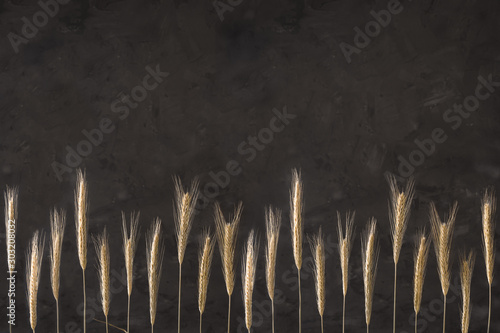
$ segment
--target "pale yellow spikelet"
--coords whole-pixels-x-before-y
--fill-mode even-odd
[[[440,280],[443,295],[446,296],[448,292],[450,284],[451,270],[450,256],[452,243],[454,226],[458,209],[458,204],[456,201],[450,211],[446,222],[442,222],[437,211],[435,204],[431,201],[430,208],[430,216],[431,226],[434,248],[438,265],[438,273]]]
[[[295,262],[297,269],[301,270],[302,264],[302,253],[303,231],[303,186],[300,172],[293,168],[292,173],[292,179],[290,193],[290,219],[292,235],[293,253]]]
[[[462,333],[467,333],[469,329],[470,317],[470,303],[471,283],[475,260],[475,253],[472,249],[467,256],[463,253],[461,254],[460,259],[460,276],[462,295],[461,323],[461,329]]]
[[[124,256],[125,260],[125,264],[127,279],[127,293],[129,297],[132,293],[133,283],[133,271],[135,254],[136,252],[139,234],[139,221],[140,213],[132,212],[130,215],[130,228],[127,228],[127,224],[126,217],[124,212],[122,212],[122,226],[123,248]]]
[[[494,240],[495,228],[495,224],[494,220],[496,208],[496,199],[495,194],[493,189],[489,189],[485,191],[484,196],[482,200],[482,239],[483,251],[485,262],[488,284],[491,285],[493,281],[493,277],[495,257],[495,244]]]
[[[98,259],[97,261],[100,292],[101,296],[101,304],[104,315],[107,317],[109,313],[110,303],[110,252],[108,235],[105,227],[103,233],[94,238],[94,244]]]
[[[204,313],[206,302],[208,289],[208,285],[210,277],[211,266],[215,244],[215,239],[213,234],[211,234],[209,229],[205,229],[202,233],[198,257],[199,264],[198,285],[198,306],[200,314]]]
[[[148,274],[149,297],[150,299],[149,305],[150,311],[150,321],[151,325],[154,325],[157,311],[157,301],[162,269],[162,265],[164,253],[164,248],[162,243],[161,228],[161,220],[157,217],[153,222],[153,223],[148,233],[146,244],[146,250]]]
[[[342,289],[344,297],[347,293],[348,288],[349,272],[349,261],[351,253],[353,240],[354,230],[354,224],[355,212],[352,213],[348,212],[346,214],[346,220],[345,235],[343,232],[342,222],[341,217],[339,212],[337,212],[338,230],[338,236],[339,252],[341,268],[342,278]]]
[[[266,281],[269,298],[274,301],[275,281],[275,270],[277,254],[277,249],[279,238],[279,233],[281,225],[281,212],[278,208],[274,209],[272,207],[268,207],[265,212],[266,228],[266,238],[267,240],[265,249],[266,267]]]
[[[410,178],[407,183],[404,191],[400,191],[395,176],[391,174],[388,174],[387,178],[390,188],[389,214],[391,226],[391,236],[393,248],[393,260],[396,265],[398,263],[405,232],[407,228],[410,212],[411,205],[414,195],[414,182],[413,178]]]
[[[255,278],[256,267],[257,263],[259,246],[258,238],[255,234],[253,228],[250,233],[248,238],[246,247],[243,252],[242,273],[242,280],[243,298],[245,313],[245,320],[246,328],[250,331],[252,324],[252,298],[254,286]]]
[[[79,260],[81,268],[85,271],[87,264],[87,244],[88,226],[87,222],[88,206],[88,193],[86,177],[85,173],[78,169],[76,173],[77,173],[77,177],[75,195],[75,222],[77,242]]]
[[[369,325],[371,317],[373,298],[376,275],[377,271],[379,252],[379,248],[377,242],[376,219],[372,217],[369,221],[362,235],[361,246],[362,255],[363,275],[365,299],[365,316],[366,324]]]
[[[18,222],[17,219],[18,193],[18,187],[11,187],[7,186],[4,193],[5,211],[5,220],[6,238],[7,252],[8,272],[11,273],[15,271],[15,263],[16,259],[15,242],[16,227]]]
[[[60,267],[62,252],[62,247],[66,222],[66,212],[62,209],[58,210],[54,208],[50,215],[51,241],[49,251],[50,249],[50,276],[51,284],[53,295],[56,301],[59,299],[60,275]]]
[[[231,296],[234,289],[235,279],[235,263],[234,263],[238,230],[242,211],[242,203],[240,202],[236,208],[233,215],[229,218],[230,222],[227,222],[222,212],[220,205],[216,201],[214,216],[216,228],[217,239],[222,265],[223,275],[225,280],[226,288],[228,295]]]
[[[43,235],[36,231],[33,236],[26,257],[27,257],[26,266],[26,278],[27,292],[30,326],[34,332],[37,324],[37,296],[39,287],[45,240]]]
[[[182,264],[188,240],[189,235],[194,217],[194,212],[197,199],[199,194],[198,185],[198,181],[194,180],[189,191],[185,191],[179,177],[174,177],[175,191],[174,213],[174,217],[176,232],[176,236],[178,251],[178,260],[180,264]]]
[[[325,307],[326,295],[325,282],[326,277],[325,258],[325,245],[321,227],[320,226],[318,233],[310,238],[309,241],[311,249],[313,256],[313,273],[315,284],[317,307],[319,314],[322,318],[324,313]]]
[[[421,303],[423,291],[423,287],[426,273],[426,267],[430,245],[430,239],[428,235],[426,235],[425,230],[421,230],[417,235],[416,243],[414,253],[414,278],[413,283],[414,295],[413,300],[415,314],[419,314]]]

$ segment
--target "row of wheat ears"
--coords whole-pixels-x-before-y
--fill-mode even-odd
[[[219,205],[215,204],[216,237],[207,229],[203,230],[199,252],[198,299],[200,332],[202,332],[202,316],[205,309],[212,258],[216,239],[219,247],[228,300],[228,333],[230,332],[231,299],[235,282],[235,258],[237,234],[242,212],[241,201],[227,221]],[[390,186],[389,212],[393,248],[394,274],[394,298],[393,329],[395,333],[397,264],[409,218],[411,204],[414,194],[414,183],[411,178],[403,191],[398,188],[394,175],[387,178]],[[445,222],[441,221],[435,205],[431,202],[430,211],[431,233],[438,265],[438,271],[444,300],[443,329],[445,333],[446,313],[446,296],[449,288],[451,271],[450,256],[453,231],[458,205],[454,204]],[[194,216],[194,209],[198,195],[198,182],[193,182],[188,192],[184,190],[179,178],[174,178],[175,188],[174,217],[178,250],[179,274],[178,318],[178,331],[180,333],[182,264]],[[156,217],[147,235],[146,246],[151,332],[154,327],[164,251],[160,219]],[[365,305],[366,329],[368,333],[379,253],[375,218],[370,218],[363,232],[361,241]],[[301,300],[300,273],[302,265],[303,227],[303,187],[300,173],[293,169],[290,193],[290,218],[293,252],[299,288],[299,332],[301,332]],[[75,218],[78,254],[83,277],[84,319],[86,309],[85,282],[85,271],[87,263],[87,242],[88,226],[87,222],[88,200],[87,182],[84,173],[78,170],[75,194]],[[281,222],[281,211],[270,207],[266,209],[266,228],[265,269],[268,294],[272,304],[272,332],[274,332],[274,299],[276,258]],[[37,296],[44,246],[44,236],[36,230],[27,253],[27,289],[30,326],[35,333],[37,319]],[[482,240],[489,290],[488,333],[490,328],[491,314],[491,288],[493,280],[494,248],[494,219],[496,200],[493,190],[486,190],[482,203]],[[53,209],[50,216],[51,235],[50,250],[50,279],[57,310],[57,332],[59,332],[59,288],[61,253],[65,227],[65,211]],[[242,273],[242,285],[246,327],[250,333],[252,322],[252,298],[259,247],[258,235],[252,229],[243,252]],[[130,299],[132,292],[134,259],[139,235],[139,214],[132,213],[129,228],[122,212],[123,248],[127,280],[128,307],[126,332],[130,332]],[[98,258],[98,272],[100,284],[101,301],[107,332],[110,301],[110,253],[107,233],[105,228],[102,234],[93,238]],[[345,329],[345,306],[349,276],[349,261],[354,235],[354,213],[346,213],[345,232],[338,212],[338,235],[340,262],[342,277],[343,305],[342,333]],[[314,277],[318,311],[320,316],[322,333],[325,304],[325,246],[321,226],[317,234],[309,238],[314,266]],[[421,303],[427,260],[431,239],[422,229],[418,234],[414,255],[414,293],[415,333]],[[470,316],[470,288],[475,256],[472,249],[468,255],[462,254],[460,260],[460,276],[462,289],[461,332],[468,332]],[[17,218],[17,189],[8,187],[5,193],[5,219],[7,223]],[[14,237],[12,229],[7,228],[7,239]],[[85,319],[83,326],[86,333]]]

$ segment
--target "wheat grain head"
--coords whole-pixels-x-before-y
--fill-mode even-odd
[[[204,313],[206,302],[208,289],[208,285],[210,277],[210,273],[212,260],[215,243],[215,239],[213,234],[211,234],[209,229],[205,229],[202,233],[200,243],[198,258],[199,263],[198,286],[198,306],[200,314]]]
[[[428,235],[426,235],[425,230],[420,230],[417,235],[414,253],[414,276],[413,285],[414,293],[413,298],[414,310],[417,315],[420,310],[421,303],[426,272],[426,267],[430,245],[430,239]]]
[[[446,296],[449,290],[451,273],[451,268],[450,257],[454,226],[458,209],[458,204],[456,201],[450,210],[449,215],[446,222],[442,222],[437,211],[435,204],[431,201],[430,206],[430,212],[431,230],[436,257],[438,265],[438,273],[440,280],[443,295]]]
[[[87,260],[87,244],[88,226],[87,222],[88,206],[88,193],[86,177],[85,173],[78,169],[76,173],[77,173],[77,177],[75,193],[75,220],[77,243],[79,260],[82,270],[86,270]]]
[[[62,247],[66,222],[66,212],[62,209],[58,210],[54,208],[51,212],[50,215],[51,241],[49,251],[50,249],[50,276],[52,291],[54,297],[56,301],[59,299],[60,275],[60,266],[62,251]]]
[[[162,265],[164,253],[164,249],[161,232],[161,220],[157,217],[153,222],[149,230],[146,242],[146,253],[148,269],[148,276],[149,296],[150,300],[149,304],[150,312],[150,324],[154,326],[157,309],[157,301],[162,269]]]
[[[266,282],[269,298],[274,301],[275,279],[275,270],[277,254],[277,249],[279,238],[279,233],[281,225],[281,210],[268,207],[265,212],[266,228],[266,240],[267,240],[265,249],[266,267]]]
[[[292,237],[293,252],[295,263],[298,270],[300,270],[302,265],[302,253],[303,231],[303,186],[300,172],[296,169],[292,169],[292,179],[290,193],[290,221],[291,225]]]
[[[325,284],[326,273],[325,262],[325,246],[324,239],[321,227],[320,226],[318,233],[309,238],[309,242],[312,254],[313,254],[313,273],[315,284],[317,307],[319,315],[323,317],[325,306],[326,293]]]
[[[98,258],[97,263],[99,282],[100,291],[101,295],[101,303],[103,312],[106,318],[109,314],[110,300],[110,252],[108,235],[105,227],[103,233],[99,235],[93,239],[96,252]]]
[[[240,202],[234,211],[233,215],[229,217],[229,222],[227,222],[222,212],[220,205],[216,201],[214,212],[214,217],[216,228],[217,239],[222,265],[223,275],[225,280],[226,288],[228,295],[231,296],[234,289],[235,277],[235,257],[237,237],[239,225],[241,219],[242,207],[242,203]]]
[[[495,224],[494,220],[496,208],[496,200],[495,193],[493,189],[487,189],[482,200],[482,204],[481,208],[482,212],[482,245],[485,262],[488,283],[491,287],[493,280],[493,276],[495,257],[495,244],[494,240],[495,228]]]
[[[185,191],[179,177],[174,177],[175,191],[174,213],[174,217],[176,232],[176,236],[178,251],[178,260],[180,264],[182,264],[188,240],[189,235],[194,217],[194,212],[197,199],[199,194],[198,185],[198,181],[194,180],[189,191]]]
[[[341,268],[342,278],[342,289],[344,297],[347,293],[348,288],[349,272],[349,261],[351,253],[353,240],[354,230],[354,224],[355,212],[346,212],[346,222],[345,235],[343,232],[341,217],[339,212],[337,212],[338,232],[338,236],[339,252]]]
[[[474,268],[475,258],[475,253],[472,249],[467,256],[463,253],[461,254],[460,259],[460,276],[462,295],[461,323],[461,329],[462,333],[467,333],[469,328],[470,318],[470,304],[471,282],[473,272]]]
[[[125,264],[127,279],[127,293],[129,297],[132,293],[133,281],[133,274],[134,260],[136,252],[138,239],[139,235],[139,222],[140,212],[132,212],[130,215],[130,229],[127,228],[127,223],[125,214],[122,210],[122,226],[123,248],[124,256],[125,260]]]
[[[246,246],[243,253],[242,270],[242,281],[243,297],[245,312],[245,321],[246,327],[249,332],[252,325],[252,296],[254,287],[256,267],[257,263],[259,248],[259,243],[258,238],[255,234],[254,230],[252,229],[249,235]]]
[[[27,258],[26,263],[26,274],[27,294],[30,326],[34,332],[37,322],[37,296],[39,287],[41,270],[45,241],[43,233],[36,231],[33,236],[26,255]]]
[[[12,244],[15,248],[15,239],[17,220],[18,192],[18,187],[11,187],[7,186],[4,193],[5,211],[5,217],[6,239],[7,248],[8,268],[8,273],[13,273],[15,270],[15,251],[8,251]]]
[[[368,222],[362,235],[361,245],[363,269],[363,275],[365,299],[365,314],[366,324],[369,325],[371,317],[373,298],[376,275],[377,271],[379,252],[379,248],[377,240],[376,223],[377,223],[376,219],[372,217]]]

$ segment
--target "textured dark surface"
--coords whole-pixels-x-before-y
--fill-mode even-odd
[[[40,7],[32,1],[1,1],[0,145],[1,185],[20,185],[20,199],[17,238],[18,280],[16,332],[29,332],[25,301],[24,250],[35,229],[49,230],[49,209],[54,205],[68,209],[61,278],[61,325],[63,333],[81,332],[81,273],[77,259],[73,213],[74,168],[57,177],[53,162],[66,164],[67,147],[74,149],[86,138],[81,131],[95,129],[106,118],[115,126],[79,165],[88,173],[90,206],[90,234],[100,233],[106,224],[111,236],[113,270],[117,272],[109,319],[115,325],[126,328],[126,294],[119,281],[123,264],[120,228],[120,211],[141,210],[142,234],[136,259],[136,276],[132,301],[131,332],[149,331],[149,316],[144,234],[155,215],[163,218],[166,248],[156,327],[157,332],[176,331],[178,268],[172,215],[173,175],[178,173],[186,184],[199,175],[204,196],[214,196],[211,173],[219,173],[234,159],[242,168],[215,196],[227,213],[241,199],[245,205],[238,246],[240,250],[251,227],[257,227],[264,241],[264,205],[273,204],[285,210],[279,247],[276,286],[283,295],[276,307],[276,327],[279,332],[297,332],[297,291],[289,231],[288,194],[291,167],[302,169],[305,192],[305,234],[315,233],[321,224],[329,238],[325,331],[340,331],[342,314],[340,274],[336,243],[336,211],[356,210],[357,233],[351,261],[351,280],[347,299],[346,332],[365,331],[359,235],[370,215],[379,220],[381,251],[370,332],[391,332],[393,268],[387,208],[388,188],[383,176],[386,171],[398,173],[399,155],[407,159],[418,148],[414,140],[428,139],[439,127],[447,139],[415,169],[416,197],[398,268],[398,297],[397,332],[412,332],[413,236],[419,227],[428,226],[428,203],[434,199],[443,215],[455,199],[459,208],[453,247],[454,266],[447,317],[448,332],[460,331],[457,251],[474,247],[478,254],[473,280],[471,332],[485,332],[487,315],[487,286],[480,240],[480,195],[487,185],[499,186],[500,168],[499,114],[500,91],[493,91],[467,119],[446,121],[447,110],[475,92],[479,76],[499,81],[499,4],[495,1],[404,1],[387,26],[347,62],[340,43],[354,44],[355,26],[363,29],[373,18],[369,11],[387,9],[388,1],[309,1],[306,10],[297,0],[243,1],[220,19],[211,1],[95,1],[73,1],[61,6],[58,12],[15,52],[9,41],[8,33],[22,34],[23,16],[31,20]],[[183,266],[182,332],[198,331],[197,290],[197,237],[204,226],[213,226],[211,204],[196,217]],[[204,332],[225,332],[227,297],[216,251],[204,320]],[[422,332],[441,332],[440,290],[434,255],[431,251],[423,298]],[[170,74],[126,115],[112,110],[113,101],[130,93],[148,73],[147,66]],[[39,297],[37,332],[55,332],[55,310],[49,282],[49,261],[45,259]],[[271,331],[261,250],[254,299],[255,332]],[[303,272],[303,332],[320,332],[312,277]],[[273,139],[250,152],[251,137],[260,134],[267,141],[271,119],[285,108],[294,117]],[[233,296],[232,331],[242,332],[243,311],[239,274]],[[98,298],[94,248],[89,245],[88,300]],[[493,313],[500,311],[499,279],[494,281]],[[5,312],[7,287],[2,277],[0,306]],[[87,332],[104,332],[104,325],[91,320]],[[97,306],[89,304],[89,314],[99,320],[105,319]],[[491,332],[500,332],[500,319],[494,315]],[[0,332],[7,330],[5,313],[0,321]],[[5,255],[1,255],[0,271],[6,272]],[[304,243],[304,257],[310,257],[309,247]]]

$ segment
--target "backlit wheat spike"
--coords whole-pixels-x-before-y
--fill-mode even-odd
[[[349,272],[349,261],[352,248],[353,239],[354,231],[354,222],[355,212],[351,213],[350,212],[346,213],[346,220],[345,235],[343,232],[341,217],[339,212],[337,212],[338,232],[338,236],[339,252],[341,268],[342,278],[343,304],[343,308],[342,333],[345,329],[345,305],[347,292],[348,288]]]
[[[109,244],[108,235],[105,227],[103,233],[95,238],[94,241],[95,248],[98,258],[98,272],[102,311],[103,311],[106,321],[106,332],[108,332],[108,317],[110,305],[110,251]]]
[[[157,301],[162,269],[162,265],[164,253],[164,247],[162,242],[161,229],[161,219],[156,218],[150,228],[146,242],[146,253],[148,269],[149,302],[151,330],[153,333],[157,309]]]
[[[489,288],[489,300],[488,323],[487,333],[490,331],[491,313],[491,299],[493,276],[495,257],[495,244],[494,240],[495,228],[495,224],[494,220],[496,208],[496,197],[493,189],[487,189],[482,200],[482,204],[481,208],[482,214],[482,239],[483,251],[485,262],[486,272]]]
[[[413,290],[414,288],[413,300],[415,315],[415,331],[417,331],[417,320],[420,309],[426,272],[426,267],[430,245],[430,239],[428,235],[427,236],[424,229],[417,234],[417,240],[414,252],[414,271]]]
[[[216,228],[217,239],[222,265],[223,274],[225,281],[229,302],[228,307],[228,333],[230,332],[230,322],[231,296],[234,290],[235,276],[235,265],[234,261],[235,255],[238,230],[242,211],[242,203],[240,202],[236,208],[233,215],[229,217],[230,222],[227,222],[222,212],[220,205],[216,202],[215,204],[214,217]]]
[[[37,323],[37,297],[39,286],[42,262],[43,258],[44,246],[45,241],[43,235],[36,231],[33,236],[30,245],[26,255],[27,258],[26,263],[26,276],[27,292],[29,315],[30,326],[34,333]]]
[[[442,222],[437,211],[435,204],[431,201],[430,208],[430,216],[431,226],[434,248],[438,265],[438,273],[440,280],[444,301],[443,324],[443,333],[445,332],[446,314],[446,297],[449,289],[451,272],[450,256],[454,225],[458,208],[458,204],[456,201],[450,211],[446,222]]]
[[[474,268],[475,257],[475,253],[472,249],[467,257],[463,252],[460,257],[460,276],[462,295],[461,325],[461,329],[462,333],[467,333],[469,329],[470,317],[470,304],[471,282],[473,272]]]
[[[132,212],[130,216],[130,229],[127,228],[127,223],[125,214],[122,210],[122,226],[123,248],[124,256],[125,260],[125,264],[127,279],[127,294],[128,298],[127,307],[127,333],[131,332],[130,331],[130,301],[133,285],[133,274],[134,260],[136,252],[137,247],[137,243],[139,235],[139,219],[140,213]]]
[[[393,332],[396,333],[396,309],[397,275],[397,265],[399,258],[410,214],[410,209],[414,193],[414,183],[413,178],[409,180],[404,191],[400,191],[396,179],[394,175],[388,174],[387,178],[390,188],[389,215],[391,226],[391,234],[393,249],[394,275],[394,288],[393,311]]]
[[[290,193],[290,217],[293,252],[295,262],[298,273],[299,304],[299,333],[301,333],[301,287],[300,283],[301,281],[300,274],[302,263],[303,220],[303,187],[300,172],[293,168],[292,173],[292,179]]]
[[[210,277],[211,266],[213,255],[214,248],[215,244],[215,240],[214,235],[211,234],[209,229],[205,229],[202,233],[200,241],[200,245],[198,257],[199,264],[198,283],[198,305],[200,316],[200,333],[202,332],[202,316],[204,312],[206,303],[208,289],[208,285]]]
[[[11,273],[15,271],[15,239],[17,220],[18,191],[18,187],[11,187],[7,186],[4,193],[5,211],[6,244],[7,246],[8,272]]]
[[[178,308],[178,333],[180,333],[181,305],[181,294],[182,272],[182,264],[184,257],[189,235],[191,229],[194,216],[194,211],[198,195],[198,180],[193,181],[189,192],[185,191],[179,177],[174,177],[175,191],[174,213],[174,217],[176,232],[176,236],[178,252],[179,272]]]
[[[50,277],[53,296],[56,301],[57,333],[59,333],[59,299],[60,277],[60,267],[62,252],[62,247],[66,222],[66,212],[62,209],[58,211],[54,208],[50,215],[51,241],[49,251],[50,249]]]
[[[255,234],[253,228],[250,233],[248,238],[246,247],[243,252],[242,271],[242,280],[243,298],[245,313],[245,322],[248,332],[250,332],[252,324],[252,298],[254,286],[257,261],[258,257],[259,243],[258,238]]]
[[[367,333],[369,332],[369,326],[371,317],[373,298],[375,281],[376,277],[379,253],[379,247],[377,243],[376,219],[372,217],[369,221],[362,235],[361,245],[363,270],[363,275],[365,299],[365,316],[367,328]]]
[[[325,285],[326,272],[325,263],[325,244],[321,228],[320,226],[318,234],[311,237],[309,241],[311,249],[313,256],[313,273],[315,284],[317,306],[318,312],[320,316],[321,322],[321,331],[323,332],[324,328],[323,322],[323,318],[325,307],[325,300],[326,296]]]
[[[277,255],[277,249],[279,238],[279,233],[281,225],[281,211],[278,209],[273,209],[272,207],[268,207],[265,212],[266,228],[266,238],[267,240],[265,249],[266,267],[266,281],[269,298],[271,299],[272,315],[272,332],[274,333],[274,302],[275,280],[276,261]]]
[[[76,187],[74,195],[75,199],[75,222],[77,243],[79,260],[82,271],[83,294],[84,302],[84,309],[83,319],[84,333],[86,333],[86,298],[85,275],[85,271],[87,263],[87,241],[88,227],[87,223],[88,205],[88,195],[86,177],[85,173],[78,169],[76,173],[77,175]]]

